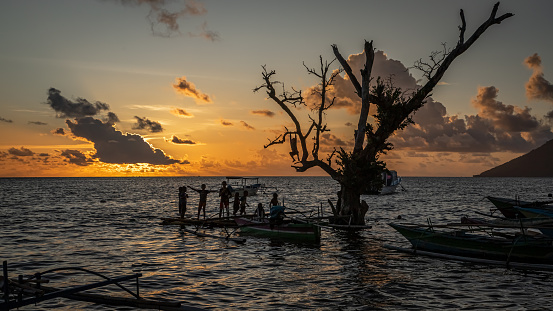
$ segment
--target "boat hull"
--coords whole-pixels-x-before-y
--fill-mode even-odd
[[[421,250],[438,253],[451,255],[504,261],[505,262],[513,261],[530,263],[553,264],[553,247],[551,239],[537,239],[529,237],[521,236],[515,239],[497,238],[461,232],[436,232],[430,229],[394,224],[389,224],[407,239],[411,243],[414,250]]]
[[[319,242],[321,232],[320,227],[310,223],[300,223],[286,222],[279,224],[271,224],[268,219],[260,220],[254,220],[243,218],[238,218],[234,221],[240,226],[240,233],[251,234],[257,236],[270,238],[290,240],[314,242]]]

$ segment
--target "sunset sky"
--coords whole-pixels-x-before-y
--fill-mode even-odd
[[[319,67],[319,56],[330,62],[334,57],[331,45],[336,44],[355,69],[363,61],[363,42],[373,40],[376,51],[374,74],[393,78],[396,85],[409,90],[424,82],[420,72],[409,68],[418,60],[427,61],[431,52],[454,47],[458,39],[460,21],[459,10],[463,8],[467,23],[467,38],[489,15],[495,1],[426,0],[422,1],[253,1],[39,0],[2,0],[0,4],[0,177],[39,176],[200,176],[227,175],[262,176],[300,175],[293,170],[288,145],[262,147],[291,125],[290,119],[262,91],[254,93],[253,89],[262,84],[262,66],[276,70],[276,79],[295,89],[307,90],[318,82],[303,66]],[[493,26],[465,53],[454,62],[425,106],[414,115],[415,124],[393,136],[394,149],[382,159],[401,176],[472,176],[535,149],[553,138],[553,42],[551,38],[553,1],[501,1],[498,15],[510,12],[515,16]],[[334,94],[341,104],[328,111],[326,120],[331,131],[324,137],[323,150],[329,151],[336,147],[351,150],[360,102],[349,92],[352,88],[342,75],[338,80]],[[309,127],[309,108],[303,108],[295,113]],[[301,175],[325,175],[321,170],[313,169]]]

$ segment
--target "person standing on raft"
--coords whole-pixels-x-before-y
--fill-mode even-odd
[[[179,200],[179,214],[181,219],[183,219],[185,215],[187,207],[187,201],[188,195],[186,191],[187,190],[186,186],[181,186],[183,187],[179,187],[179,196],[178,194]]]
[[[227,184],[225,180],[224,182],[223,180],[221,189],[219,190],[220,202],[219,218],[220,218],[224,216],[224,210],[226,210],[227,216],[228,218],[229,216],[229,199],[231,195],[231,191],[227,188]]]
[[[191,189],[199,193],[200,196],[199,201],[198,210],[198,214],[197,218],[199,219],[200,218],[200,214],[203,208],[203,212],[204,220],[206,217],[206,210],[205,212],[207,200],[207,195],[211,192],[218,192],[216,191],[207,190],[205,184],[201,184],[201,189],[196,189],[190,186],[187,186]]]

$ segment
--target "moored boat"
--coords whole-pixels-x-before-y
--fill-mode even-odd
[[[520,200],[517,196],[515,199],[487,196],[486,198],[491,202],[492,202],[499,212],[500,212],[507,218],[524,218],[525,216],[519,211],[514,208],[515,206],[522,207],[535,208],[533,207],[547,208],[549,203],[553,203],[553,201],[526,201]]]
[[[255,177],[226,177],[227,181],[227,186],[230,191],[232,196],[234,197],[235,193],[239,193],[239,196],[243,197],[246,190],[248,192],[248,196],[252,196],[257,194],[258,190],[260,190],[264,185],[259,182],[259,178]]]
[[[368,186],[365,190],[365,194],[375,194],[386,195],[395,193],[397,189],[401,184],[402,178],[397,176],[397,171],[391,170],[390,171],[386,171],[381,174],[381,180],[382,184],[377,187]]]
[[[390,226],[396,230],[406,238],[411,244],[414,252],[419,250],[428,252],[467,258],[475,258],[503,262],[508,265],[510,262],[525,263],[542,264],[553,266],[553,250],[552,239],[542,235],[534,236],[523,234],[510,234],[498,231],[496,235],[490,236],[491,231],[487,231],[487,235],[479,234],[465,230],[441,231],[435,231],[433,227],[426,227],[414,225],[408,225],[390,224]],[[478,231],[483,231],[480,227]]]
[[[263,219],[258,219],[238,218],[234,220],[240,227],[240,233],[251,234],[256,236],[279,239],[309,242],[320,242],[321,231],[320,227],[312,223],[307,223],[290,220],[273,220],[265,218]]]

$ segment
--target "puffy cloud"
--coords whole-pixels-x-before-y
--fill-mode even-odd
[[[417,86],[416,80],[413,76],[409,74],[408,69],[400,61],[389,59],[383,51],[376,51],[374,61],[372,72],[372,77],[392,78],[395,87],[401,87],[404,91],[415,90]],[[335,97],[334,104],[332,108],[337,109],[343,108],[351,114],[359,114],[361,107],[361,101],[354,88],[347,73],[336,76],[335,82],[327,94],[329,100]],[[361,81],[360,70],[364,67],[365,61],[365,53],[350,55],[347,60],[351,67],[353,72],[358,80]],[[313,92],[318,87],[312,87],[306,93],[306,102],[309,107],[313,107],[320,102],[320,97]]]
[[[526,107],[523,109],[518,108],[511,105],[505,105],[501,102],[496,100],[499,90],[492,86],[488,87],[479,87],[477,96],[472,102],[474,106],[480,110],[480,115],[485,118],[491,119],[496,127],[503,130],[511,132],[531,132],[540,126],[540,124],[535,117],[530,115],[530,108]]]
[[[525,152],[540,145],[553,138],[553,134],[550,127],[539,122],[531,113],[531,109],[527,107],[521,108],[511,105],[506,105],[497,100],[499,90],[493,86],[479,88],[476,96],[472,103],[480,112],[476,115],[462,117],[448,115],[446,107],[432,98],[427,98],[425,105],[414,114],[413,120],[417,123],[397,132],[390,140],[395,146],[409,150],[444,152],[450,151],[461,152],[487,152],[502,151]],[[394,86],[399,87],[408,94],[420,87],[415,79],[401,62],[388,58],[384,52],[376,51],[372,73],[373,77],[391,78]],[[328,100],[335,99],[334,109],[343,109],[352,114],[358,114],[360,110],[360,100],[355,91],[347,74],[342,74],[336,77],[335,84],[328,94]],[[361,82],[360,69],[364,66],[365,58],[365,53],[350,55],[347,60],[357,78]],[[542,80],[537,83],[531,83],[534,96],[540,95],[543,100],[549,95],[550,83]],[[535,55],[525,60],[529,67],[534,69],[534,76],[537,76],[537,69],[541,70],[541,60]],[[306,101],[311,108],[320,101],[319,97],[311,93],[316,87],[312,87],[307,93]],[[553,118],[553,110],[549,115]]]
[[[175,108],[171,110],[171,113],[177,116],[185,117],[190,118],[194,115],[188,112],[183,109],[179,108]]]
[[[164,130],[163,129],[160,123],[155,121],[152,121],[146,118],[141,118],[137,116],[135,116],[137,123],[133,125],[132,129],[145,130],[150,131],[148,132],[155,133],[161,132]]]
[[[187,139],[183,139],[176,137],[178,136],[173,135],[171,139],[172,140],[167,140],[175,144],[180,144],[193,145],[197,144],[197,143],[191,140]]]
[[[50,88],[48,91],[48,95],[47,104],[53,109],[57,112],[57,117],[61,118],[68,117],[78,117],[93,116],[99,113],[104,110],[109,110],[109,106],[106,104],[98,101],[93,103],[91,103],[85,99],[81,98],[77,98],[74,102],[62,96],[60,91],[54,88]]]
[[[115,124],[115,123],[120,121],[117,115],[116,114],[112,112],[108,112],[107,116],[107,120],[106,121],[111,124]]]
[[[62,136],[66,135],[65,129],[63,128],[58,128],[51,131],[51,133],[55,135],[62,135]]]
[[[187,81],[185,76],[180,78],[176,78],[176,83],[172,86],[177,92],[189,97],[191,97],[202,102],[208,103],[212,103],[212,100],[210,96],[201,92],[200,90],[196,89],[194,83]]]
[[[541,58],[536,52],[535,54],[526,58],[524,62],[529,68],[533,70],[533,73],[529,80],[526,84],[526,95],[528,99],[545,100],[553,103],[553,85],[549,81],[545,79],[542,69],[541,64]],[[544,116],[550,120],[553,120],[553,110],[549,112]]]
[[[409,126],[405,129],[396,133],[390,140],[396,147],[419,151],[490,152],[505,151],[524,152],[541,145],[553,137],[551,128],[540,123],[535,117],[531,116],[529,107],[523,109],[510,105],[506,105],[497,100],[498,89],[492,86],[479,88],[476,96],[473,100],[473,105],[480,110],[477,115],[468,115],[463,118],[456,116],[448,116],[444,105],[431,99],[414,115],[415,124]]]
[[[248,124],[244,121],[240,121],[241,125],[245,128],[249,130],[254,130],[256,129],[252,126]]]
[[[0,117],[0,122],[12,123],[13,121],[9,119],[7,119]]]
[[[128,163],[147,163],[157,165],[166,165],[180,162],[168,156],[160,149],[154,148],[143,139],[140,135],[128,133],[124,134],[114,128],[113,124],[89,117],[76,118],[74,121],[66,120],[66,123],[76,137],[83,138],[93,143],[96,150],[94,157],[105,163],[115,163],[119,164]]]
[[[152,32],[155,36],[170,37],[180,34],[180,26],[178,22],[179,18],[185,18],[189,16],[196,16],[205,15],[207,11],[202,3],[194,0],[178,1],[176,5],[168,6],[171,1],[163,0],[114,0],[124,5],[135,6],[145,5],[150,7],[150,11],[147,17],[150,22]],[[207,30],[207,24],[205,21],[201,27],[201,32],[198,34],[189,33],[190,36],[197,37],[202,37],[213,41],[218,39],[218,34],[215,32]],[[179,7],[174,10],[175,6]]]
[[[224,126],[233,126],[233,123],[229,121],[222,119],[220,119],[220,123]]]
[[[249,112],[251,113],[251,114],[264,116],[268,117],[272,117],[276,114],[272,111],[268,110],[254,110]]]
[[[89,158],[83,153],[78,150],[72,150],[68,149],[61,152],[61,157],[64,158],[70,163],[80,166],[87,166],[94,162],[93,161],[93,160]]]
[[[29,149],[22,147],[19,149],[13,147],[8,150],[8,152],[9,154],[15,156],[33,156],[35,153]]]

